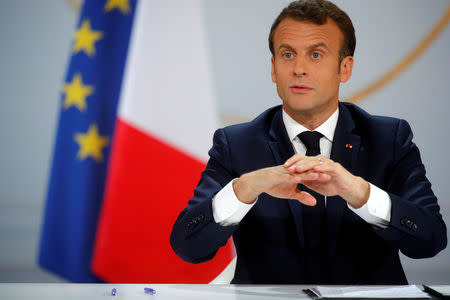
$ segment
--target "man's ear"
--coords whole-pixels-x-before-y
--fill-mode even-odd
[[[271,61],[271,77],[273,82],[276,83],[276,76],[275,71],[274,60],[274,56],[272,56]]]
[[[352,56],[348,56],[344,58],[343,58],[340,65],[340,80],[341,82],[345,82],[349,80],[351,76],[353,67],[353,63],[354,61]]]

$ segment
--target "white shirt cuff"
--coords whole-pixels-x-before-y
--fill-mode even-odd
[[[367,222],[378,227],[385,228],[388,226],[391,218],[391,209],[392,203],[390,198],[388,194],[384,191],[373,184],[369,183],[370,189],[369,199],[365,205],[358,209],[355,209],[348,205],[349,208]]]
[[[250,204],[246,204],[240,201],[234,193],[233,184],[237,179],[237,178],[231,181],[216,194],[212,199],[212,205],[213,217],[216,223],[220,224],[222,226],[230,226],[237,225],[244,217],[250,210],[256,202]]]

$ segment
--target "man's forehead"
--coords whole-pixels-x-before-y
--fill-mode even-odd
[[[307,21],[299,21],[289,17],[280,22],[274,33],[274,43],[276,48],[278,48],[282,45],[290,45],[291,47],[300,44],[304,47],[310,47],[321,44],[329,48],[340,47],[340,41],[344,38],[339,28],[335,22],[330,19],[329,18],[325,24],[320,25]]]

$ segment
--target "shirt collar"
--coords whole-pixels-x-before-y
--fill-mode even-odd
[[[331,142],[333,141],[334,134],[337,124],[339,113],[339,106],[334,113],[323,123],[318,127],[314,130],[321,133],[326,138]],[[305,131],[310,131],[308,129],[290,117],[283,109],[282,112],[283,121],[287,131],[289,138],[291,142],[297,137],[297,135]]]

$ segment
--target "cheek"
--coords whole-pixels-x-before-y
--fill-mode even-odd
[[[337,69],[330,69],[332,68],[328,69],[331,71],[327,72],[326,76],[323,77],[323,81],[326,81],[328,86],[331,87],[335,87],[339,85],[340,81],[340,74],[336,73]]]
[[[276,84],[276,88],[278,95],[282,96],[281,95],[284,93],[282,92],[283,90],[279,83]]]
[[[272,81],[277,84],[277,89],[281,88],[281,87],[283,84],[283,74],[279,72],[281,71],[279,69],[275,69],[274,73],[273,71],[272,74]]]

